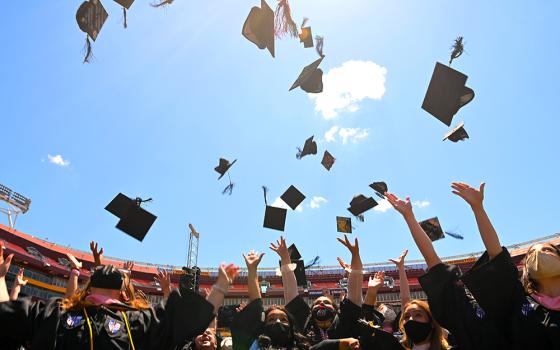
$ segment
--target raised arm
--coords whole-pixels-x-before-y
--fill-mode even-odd
[[[70,264],[71,270],[66,289],[65,298],[68,298],[75,294],[78,288],[78,279],[80,274],[80,270],[82,267],[82,263],[77,260],[71,253],[66,253],[67,257]]]
[[[416,244],[424,258],[429,268],[430,268],[441,263],[441,260],[437,254],[430,239],[417,221],[414,215],[411,202],[408,196],[404,201],[400,199],[395,195],[387,192],[386,197],[390,204],[402,215],[406,222]]]
[[[25,280],[23,276],[24,274],[24,269],[20,268],[17,275],[15,280],[14,281],[12,289],[10,293],[10,300],[17,300],[22,286],[24,286],[27,284],[27,280]]]
[[[10,301],[10,297],[8,293],[5,278],[9,270],[13,256],[13,254],[11,254],[4,259],[3,254],[4,250],[4,246],[0,243],[0,302]]]
[[[368,287],[365,298],[363,304],[366,305],[375,306],[378,290],[383,286],[384,282],[385,274],[383,271],[380,271],[369,277]]]
[[[406,272],[405,267],[405,258],[408,253],[408,250],[404,250],[398,259],[388,259],[392,262],[397,266],[399,272],[400,290],[400,300],[403,307],[409,302],[410,298],[410,291]]]
[[[167,270],[162,269],[158,270],[157,274],[154,278],[154,280],[159,284],[161,289],[162,289],[163,295],[163,301],[167,300],[171,292],[171,287],[170,276]]]
[[[258,254],[260,253],[251,250],[247,255],[243,254],[244,259],[248,270],[248,281],[247,279],[248,286],[249,302],[261,298],[260,286],[259,285],[257,270],[258,265],[265,253]]]
[[[95,266],[99,266],[104,264],[102,260],[104,251],[102,247],[98,250],[98,243],[93,241],[90,241],[90,249],[94,258],[94,262]]]
[[[285,304],[288,304],[299,295],[298,290],[296,277],[294,272],[295,268],[291,263],[290,255],[287,247],[285,239],[281,236],[279,241],[276,242],[276,245],[273,243],[270,244],[270,249],[276,252],[280,256],[281,260],[281,269],[283,286],[284,290],[284,294]]]
[[[503,251],[497,234],[483,206],[485,183],[481,184],[478,190],[465,183],[458,182],[454,182],[450,185],[453,189],[452,192],[465,200],[470,205],[475,217],[480,234],[490,259],[491,259],[498,255]]]
[[[347,248],[351,252],[352,256],[349,274],[348,283],[348,299],[353,303],[358,306],[362,306],[362,292],[363,270],[363,266],[359,252],[359,247],[358,240],[356,237],[354,245],[351,244],[346,234],[343,241],[340,237],[336,239]],[[341,258],[338,258],[340,263]]]
[[[233,264],[226,265],[222,263],[219,268],[218,278],[216,282],[212,287],[211,291],[207,297],[207,301],[211,303],[214,307],[214,313],[217,314],[220,306],[221,306],[226,295],[230,285],[234,280],[237,276],[239,272],[239,267]]]

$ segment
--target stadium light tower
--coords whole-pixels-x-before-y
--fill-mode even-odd
[[[0,200],[7,203],[7,208],[0,208],[0,211],[8,216],[8,220],[10,228],[14,228],[17,218],[19,214],[24,214],[28,211],[31,200],[5,186],[0,183]]]
[[[193,226],[192,224],[189,224],[190,233],[189,235],[188,254],[187,258],[186,267],[190,268],[198,266],[197,265],[198,250],[199,240],[199,234]]]

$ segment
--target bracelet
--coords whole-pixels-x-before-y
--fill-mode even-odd
[[[72,268],[71,273],[72,274],[77,276],[78,277],[80,276],[80,272],[79,269],[75,268]]]
[[[296,267],[297,269],[297,264],[293,263],[289,263],[289,264],[282,265],[280,269],[281,272],[288,272],[295,271]]]
[[[212,289],[214,289],[219,292],[223,294],[225,296],[227,294],[227,290],[221,287],[216,284],[215,283],[212,287]]]

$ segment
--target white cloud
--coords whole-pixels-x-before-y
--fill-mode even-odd
[[[325,132],[324,137],[327,142],[337,142],[340,137],[342,144],[346,144],[349,141],[356,143],[361,140],[367,138],[369,135],[369,130],[360,128],[342,128],[335,125]]]
[[[274,207],[284,208],[289,210],[293,210],[279,197],[277,197],[272,204],[269,204]],[[295,211],[300,212],[304,211],[303,210],[303,206],[301,204],[297,207],[296,207]]]
[[[311,200],[309,206],[311,207],[309,208],[315,209],[320,207],[322,203],[326,203],[327,201],[327,199],[323,197],[319,196],[314,196]]]
[[[415,201],[411,204],[414,206],[420,208],[424,208],[430,205],[430,202],[426,200],[422,200],[424,201]]]
[[[315,110],[322,113],[324,119],[332,119],[338,116],[339,113],[344,111],[353,112],[359,110],[359,102],[365,99],[373,99],[380,100],[383,96],[385,92],[385,85],[387,69],[371,61],[364,61],[353,60],[344,62],[341,66],[330,69],[323,77],[323,82],[324,88],[322,93],[318,94],[308,94],[309,98],[315,101]]]
[[[386,199],[382,199],[384,200],[379,201],[377,206],[373,207],[374,211],[385,213],[388,210],[392,208],[392,206]]]
[[[57,155],[53,156],[49,154],[47,155],[49,162],[54,164],[60,166],[64,167],[69,165],[70,163],[70,161],[66,159],[65,161],[61,155]]]

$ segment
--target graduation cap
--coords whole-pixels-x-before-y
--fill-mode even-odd
[[[325,150],[324,155],[322,159],[321,164],[329,171],[334,164],[336,160],[329,152]]]
[[[227,173],[228,173],[229,183],[226,187],[222,192],[222,194],[226,194],[227,192],[230,196],[232,194],[233,186],[234,188],[234,183],[232,182],[228,172],[231,167],[238,160],[236,159],[231,163],[227,160],[228,159],[220,158],[219,163],[220,164],[213,169],[220,174],[219,178],[217,179],[219,180]]]
[[[127,28],[127,11],[133,3],[136,0],[113,0],[117,3],[123,7],[123,24],[124,28]]]
[[[295,210],[301,203],[307,197],[299,191],[295,186],[292,185],[279,197],[293,210]]]
[[[347,217],[336,216],[337,230],[337,232],[346,233],[352,233],[352,229],[351,218]]]
[[[467,132],[464,128],[464,122],[460,122],[460,123],[445,134],[443,140],[444,142],[447,138],[448,139],[453,142],[456,142],[464,140],[469,138],[469,136]]]
[[[293,261],[300,260],[302,257],[295,244],[291,244],[288,248],[288,251],[290,255],[290,259]]]
[[[371,197],[368,198],[361,194],[358,195],[353,197],[352,201],[350,203],[350,207],[346,209],[348,209],[354,216],[359,217],[362,222],[364,217],[360,218],[360,215],[374,207],[379,204]]]
[[[264,186],[262,186],[264,195],[265,205],[265,214],[264,218],[263,227],[277,230],[284,231],[287,212],[287,209],[277,207],[269,206],[267,202],[267,195],[268,189]]]
[[[373,183],[369,185],[375,192],[377,196],[381,198],[385,198],[384,192],[385,194],[388,190],[387,184],[384,182],[373,182]]]
[[[422,108],[446,125],[450,127],[453,117],[460,108],[472,101],[475,95],[473,90],[465,86],[468,76],[436,61],[436,65],[423,102]]]
[[[305,273],[305,265],[303,260],[301,259],[297,259],[299,260],[291,260],[291,263],[295,265],[294,273],[296,278],[297,284],[299,286],[307,286],[307,281]],[[283,262],[279,261],[279,266],[281,266]]]
[[[301,87],[301,89],[309,93],[321,93],[323,90],[323,80],[322,82],[323,71],[318,67],[321,63],[325,56],[323,53],[323,45],[324,41],[323,37],[317,36],[315,37],[316,43],[316,48],[318,55],[319,53],[320,58],[315,61],[304,68],[298,77],[289,90],[290,91],[298,87]]]
[[[273,58],[275,55],[275,42],[274,13],[265,0],[261,0],[261,7],[252,7],[242,29],[242,35],[250,41],[254,43],[259,49],[268,49]]]
[[[87,34],[86,39],[86,54],[84,58],[84,63],[89,63],[92,56],[92,51],[90,38],[95,41],[108,16],[107,12],[103,6],[100,0],[87,0],[81,4],[76,13],[76,20],[80,29]]]
[[[303,149],[298,148],[298,153],[297,153],[295,158],[300,159],[307,155],[313,154],[313,155],[317,154],[317,145],[315,141],[313,140],[314,136],[312,136],[306,140]]]
[[[151,199],[143,200],[139,198],[132,199],[121,193],[119,193],[104,209],[108,211],[120,219],[116,227],[118,229],[138,240],[142,241],[157,218],[157,217],[140,207],[141,203],[144,202],[151,201]]]
[[[361,349],[366,350],[384,349],[385,350],[399,350],[403,349],[398,340],[392,333],[386,332],[378,325],[374,324],[373,321],[367,321],[364,319],[358,319],[357,324],[358,324],[359,340]]]
[[[314,47],[313,37],[312,34],[311,27],[307,27],[305,26],[308,20],[308,18],[304,18],[304,19],[301,26],[301,33],[299,34],[300,42],[304,44],[304,48],[307,48]]]
[[[431,240],[432,241],[434,241],[445,238],[444,233],[441,226],[438,217],[434,217],[420,222],[419,223],[422,228],[426,233]]]

